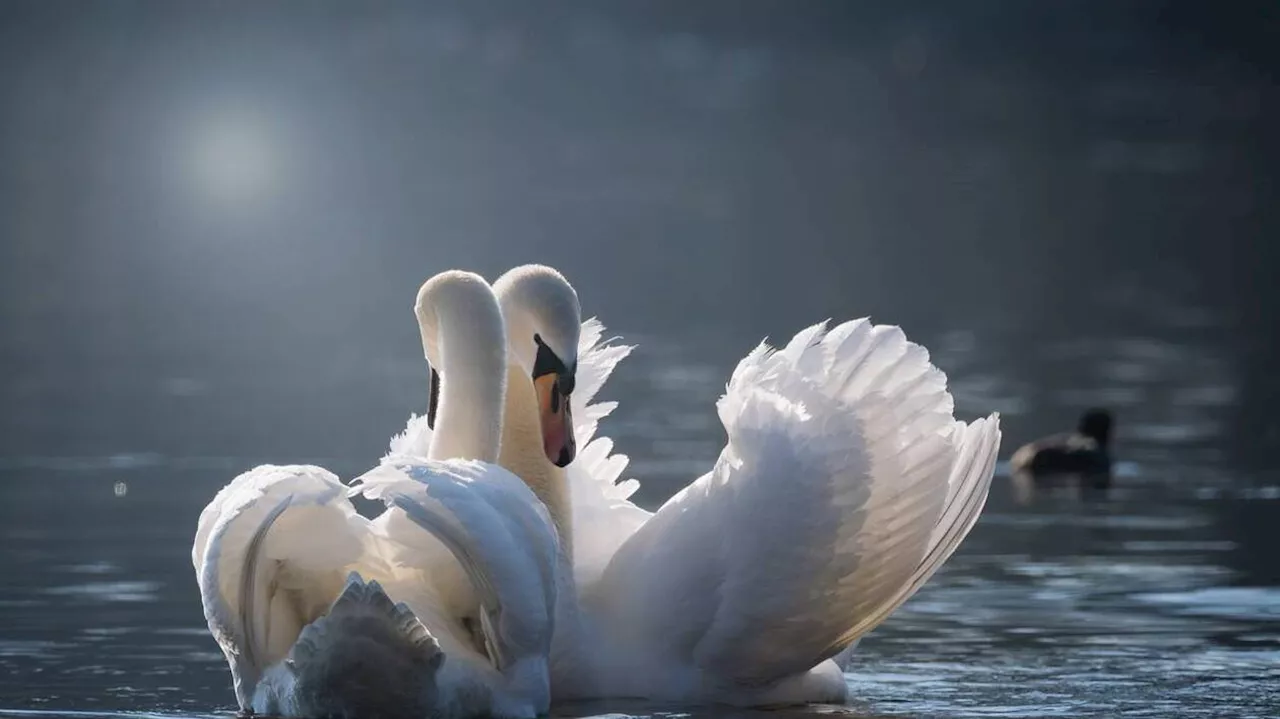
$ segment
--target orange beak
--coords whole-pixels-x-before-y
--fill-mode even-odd
[[[548,459],[558,467],[564,467],[571,463],[576,455],[576,447],[569,396],[561,391],[559,376],[555,373],[547,373],[533,380],[537,395],[545,453]]]

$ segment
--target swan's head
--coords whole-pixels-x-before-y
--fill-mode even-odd
[[[535,387],[539,409],[544,448],[548,459],[559,467],[565,467],[575,458],[576,450],[570,400],[575,384],[581,312],[576,292],[560,273],[548,266],[526,265],[509,270],[494,283],[493,289],[498,298],[506,326],[509,358],[527,373]]]
[[[414,309],[419,324],[425,357],[431,368],[428,425],[434,428],[440,396],[440,374],[449,371],[450,380],[475,396],[494,397],[498,403],[496,408],[477,408],[477,411],[501,411],[501,398],[504,391],[506,353],[503,317],[492,289],[484,278],[472,271],[450,270],[435,275],[422,285],[416,297]],[[441,346],[449,336],[455,344],[448,353],[452,355],[455,366],[446,369],[446,350]]]

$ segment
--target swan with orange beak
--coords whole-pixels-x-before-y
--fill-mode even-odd
[[[581,326],[577,323],[581,312],[576,292],[556,270],[541,265],[528,265],[507,272],[492,284],[508,329],[508,383],[500,464],[525,480],[548,507],[562,538],[570,537],[571,503],[563,471],[577,455],[571,399],[575,387]],[[571,558],[572,548],[564,542],[561,549]]]

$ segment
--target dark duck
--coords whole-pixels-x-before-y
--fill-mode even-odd
[[[1021,447],[1011,456],[1010,465],[1013,472],[1030,474],[1035,477],[1045,477],[1053,475],[1078,475],[1093,478],[1095,486],[1106,486],[1110,483],[1111,463],[1109,445],[1112,426],[1112,416],[1108,411],[1101,409],[1090,409],[1082,415],[1075,432],[1056,434],[1036,440]]]

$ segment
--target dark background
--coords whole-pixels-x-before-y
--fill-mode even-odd
[[[0,5],[0,365],[4,380],[0,454],[95,453],[120,444],[116,431],[185,408],[137,404],[120,373],[172,376],[285,374],[323,382],[324,366],[370,366],[370,358],[415,356],[409,299],[425,276],[456,265],[492,276],[521,261],[553,263],[578,286],[588,312],[629,333],[729,336],[734,357],[763,335],[782,336],[818,318],[872,315],[925,338],[945,330],[1016,326],[1027,343],[1046,331],[1087,333],[1115,322],[1115,296],[1157,290],[1170,321],[1231,349],[1240,384],[1230,448],[1241,462],[1264,467],[1277,446],[1272,341],[1280,100],[1275,52],[1280,13],[1271,2],[971,2],[329,3],[9,2]],[[125,414],[97,424],[84,410],[113,403]],[[300,414],[289,432],[312,435],[314,415]]]

